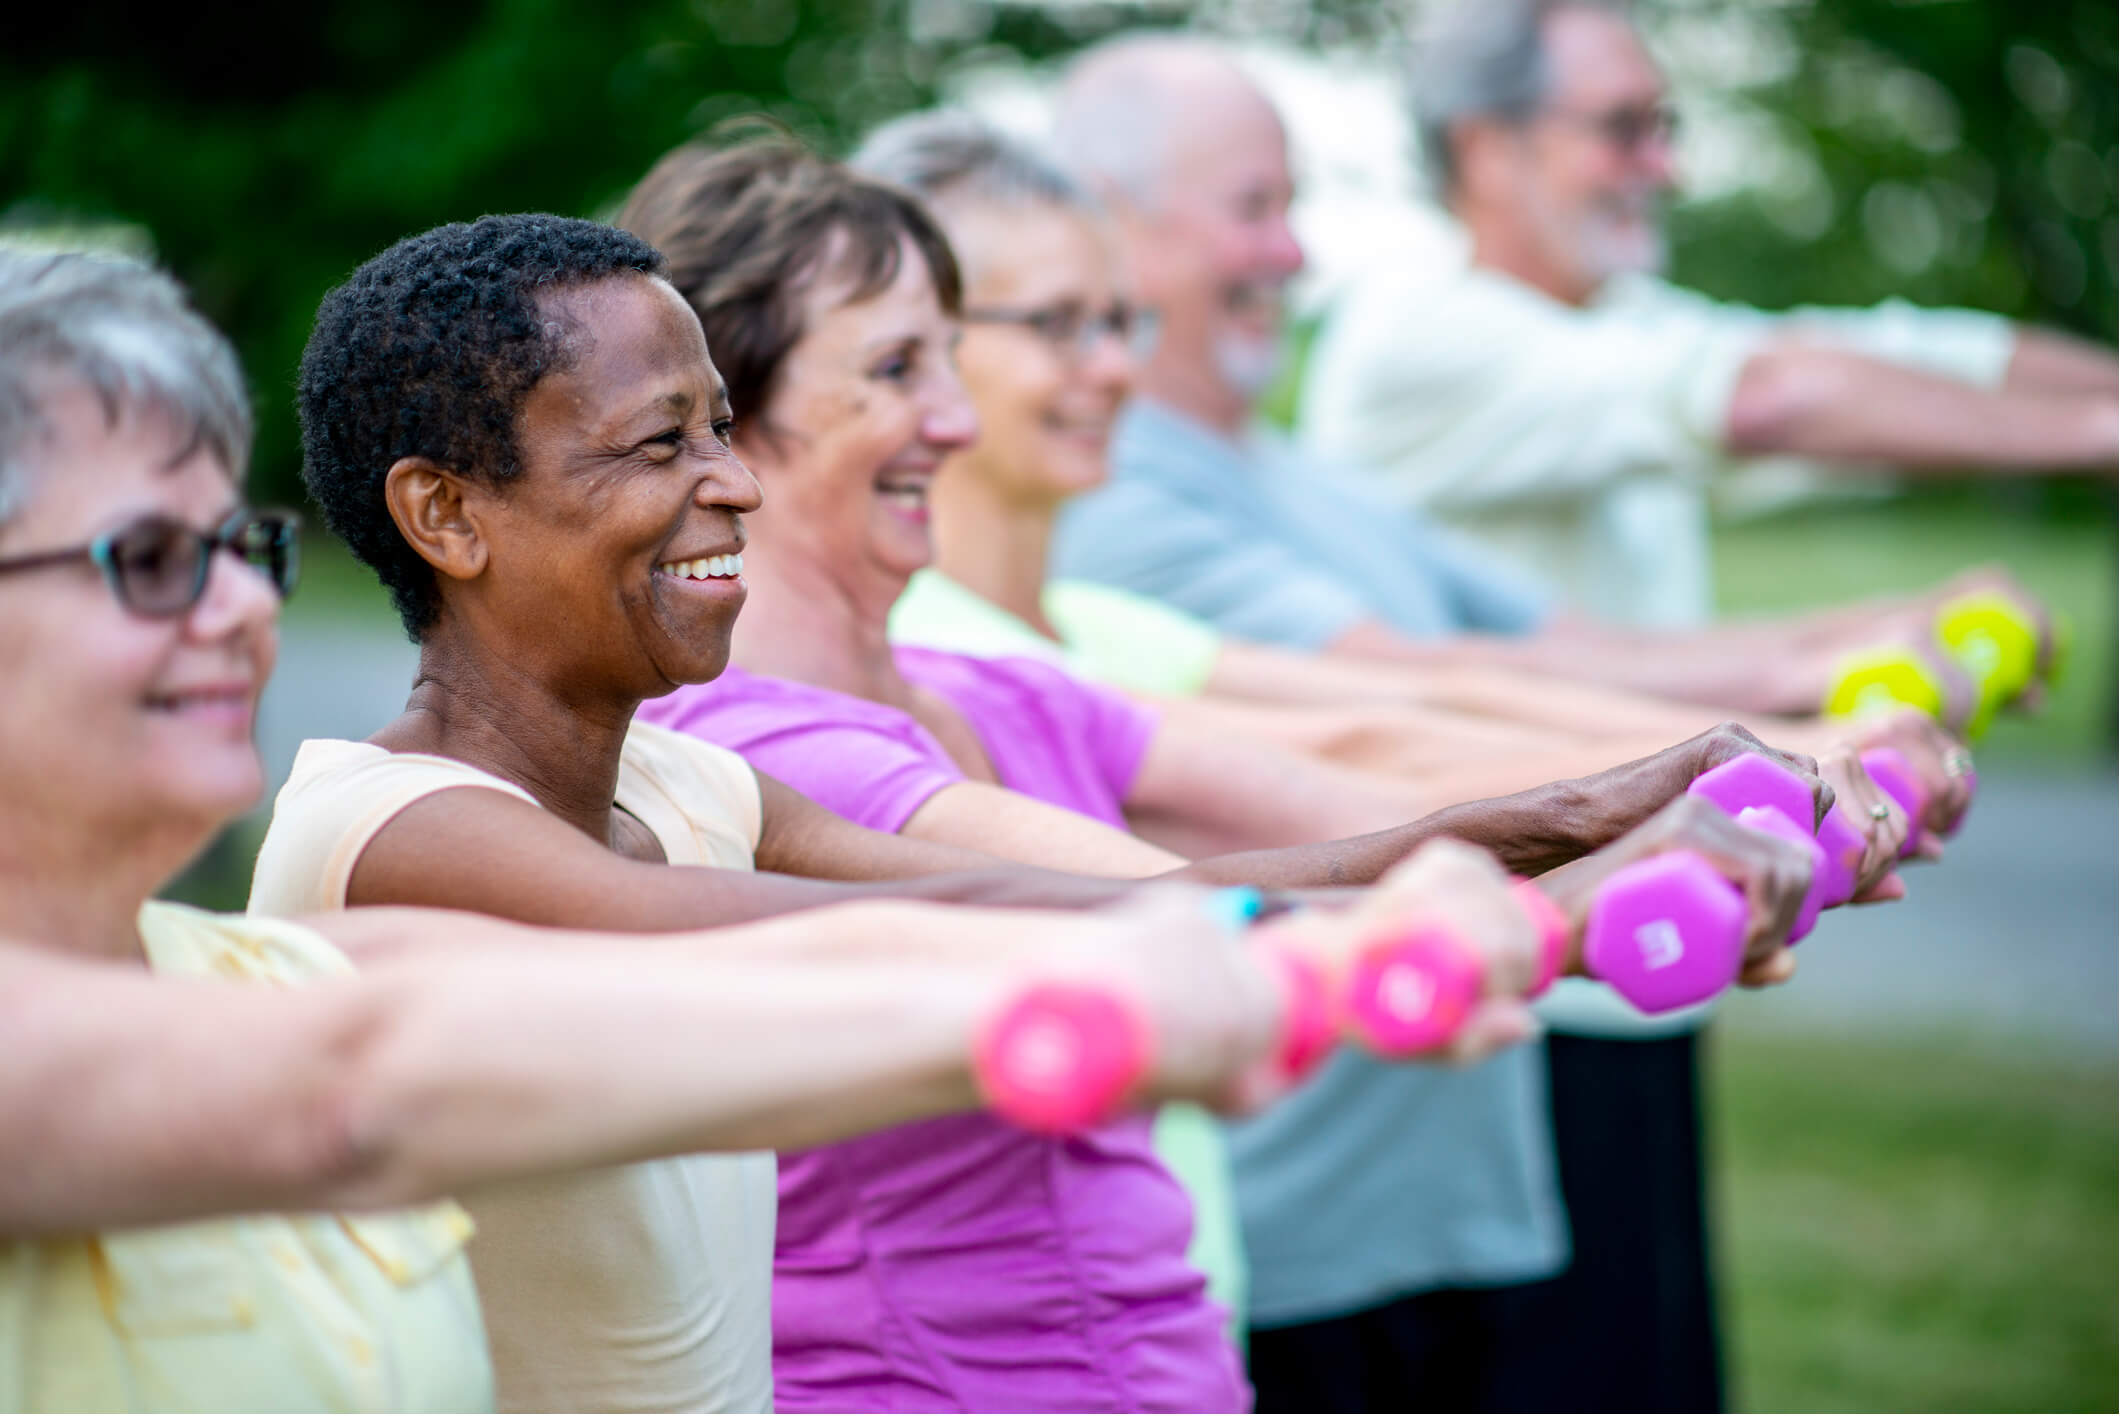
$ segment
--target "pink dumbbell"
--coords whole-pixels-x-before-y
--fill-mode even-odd
[[[1386,940],[1368,949],[1354,967],[1345,1001],[1346,1025],[1371,1049],[1386,1057],[1403,1058],[1446,1047],[1485,989],[1484,961],[1443,929],[1429,925]],[[1550,988],[1563,966],[1570,929],[1565,916],[1529,880],[1517,879],[1513,893],[1540,934],[1540,970],[1526,996],[1534,998]]]
[[[1797,845],[1809,854],[1812,867],[1811,882],[1788,938],[1791,944],[1808,935],[1822,910],[1843,903],[1852,897],[1863,842],[1860,833],[1834,809],[1814,831],[1815,801],[1802,780],[1787,769],[1756,753],[1745,753],[1697,777],[1688,788],[1688,793],[1709,801],[1739,822]]]
[[[1077,1132],[1109,1119],[1148,1071],[1152,1056],[1151,1029],[1135,1007],[1105,988],[1052,981],[1027,988],[987,1024],[974,1043],[974,1070],[989,1107],[1024,1128],[1049,1135]]]
[[[1024,1128],[1047,1134],[1074,1133],[1110,1119],[1145,1077],[1153,1059],[1152,1029],[1136,1008],[1105,988],[1053,981],[1029,987],[990,1021],[974,1042],[974,1069],[989,1107]],[[1266,956],[1282,992],[1282,1021],[1272,1064],[1279,1080],[1291,1084],[1306,1078],[1329,1053],[1336,1041],[1333,1011],[1322,972],[1312,960],[1283,948],[1271,947]],[[1226,890],[1210,905],[1233,930],[1257,914],[1258,899],[1238,897],[1248,891]]]

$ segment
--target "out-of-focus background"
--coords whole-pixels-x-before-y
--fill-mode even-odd
[[[1911,901],[1824,929],[1796,986],[1729,1006],[1714,1038],[1724,1270],[1736,1399],[1748,1410],[2090,1411],[2119,1409],[2119,875],[2104,853],[2119,844],[2118,701],[2119,501],[2088,482],[2059,479],[1906,491],[1757,512],[1722,525],[1717,553],[1723,608],[1743,614],[1931,582],[1973,561],[2001,561],[2075,620],[2077,660],[2041,717],[2002,722],[1981,750],[1983,798],[1948,867],[1915,876]],[[446,220],[527,208],[603,215],[661,151],[734,115],[763,111],[836,152],[877,120],[944,98],[1033,129],[1050,66],[1081,45],[1135,25],[1193,26],[1238,42],[1290,117],[1305,191],[1296,219],[1314,260],[1303,291],[1311,319],[1364,261],[1417,260],[1433,246],[1395,84],[1424,6],[1371,0],[1214,0],[1200,5],[959,0],[463,0],[308,0],[217,20],[199,7],[40,3],[9,15],[0,47],[0,236],[102,242],[166,261],[242,348],[260,410],[255,499],[301,503],[291,384],[318,297],[357,263],[398,237]],[[2119,4],[2096,0],[1649,0],[1641,16],[1676,84],[1687,194],[1672,223],[1678,281],[1765,307],[1905,298],[1985,308],[2119,342]],[[305,735],[365,736],[401,702],[413,655],[366,575],[316,535],[262,726],[276,773]],[[240,907],[256,828],[238,826],[184,882],[188,897]],[[34,665],[9,664],[10,691],[34,690]]]

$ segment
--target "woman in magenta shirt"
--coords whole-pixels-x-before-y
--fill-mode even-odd
[[[1068,1141],[1043,1140],[971,1115],[911,1125],[782,1159],[774,1295],[774,1356],[779,1408],[1233,1410],[1250,1403],[1221,1310],[1206,1299],[1203,1278],[1184,1260],[1192,1223],[1189,1199],[1151,1149],[1148,1117],[1136,1116]],[[642,717],[729,745],[857,823],[895,833],[936,793],[965,779],[935,738],[906,714],[870,701],[731,667],[708,691],[687,690],[646,705]],[[984,661],[917,649],[896,650],[905,678],[939,693],[975,724],[997,777],[1014,789],[1124,829],[1120,803],[1155,725],[1148,713],[1032,660]]]

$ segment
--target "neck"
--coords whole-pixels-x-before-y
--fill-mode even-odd
[[[1236,392],[1211,368],[1211,359],[1176,359],[1159,353],[1142,368],[1136,386],[1139,392],[1207,425],[1234,441],[1241,438],[1252,417],[1255,401]]]
[[[1060,636],[1044,615],[1042,598],[1057,507],[1049,502],[1029,503],[1005,497],[988,479],[965,467],[945,468],[935,483],[934,525],[937,567],[964,587],[1024,621],[1055,643]]]
[[[136,921],[141,906],[197,853],[205,834],[194,830],[180,831],[174,822],[160,821],[142,828],[108,827],[108,821],[73,831],[54,828],[51,811],[39,820],[0,830],[0,916],[9,939],[71,955],[137,963],[146,960]]]
[[[1562,303],[1578,307],[1587,305],[1596,293],[1596,288],[1572,279],[1543,257],[1527,233],[1527,222],[1515,219],[1498,219],[1477,210],[1458,209],[1458,215],[1470,236],[1470,261],[1473,266],[1505,275]]]
[[[518,661],[491,650],[475,632],[445,611],[442,621],[423,639],[419,671],[405,713],[374,740],[395,750],[415,750],[463,761],[526,790],[547,810],[602,842],[609,842],[618,771],[627,731],[641,699],[631,696],[586,700],[568,696]]]
[[[904,583],[856,588],[839,575],[797,554],[766,543],[754,532],[752,540],[756,553],[746,553],[746,576],[750,591],[734,637],[733,658],[748,671],[798,681],[908,710],[913,692],[897,670],[887,637],[888,614]]]

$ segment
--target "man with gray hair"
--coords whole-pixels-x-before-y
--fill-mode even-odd
[[[1346,292],[1311,353],[1302,407],[1302,432],[1317,449],[1364,467],[1380,491],[1450,522],[1514,566],[1536,570],[1572,608],[1626,626],[1691,626],[1711,617],[1708,499],[1733,470],[1750,467],[1752,487],[1811,485],[1820,474],[1884,464],[1927,475],[2119,467],[2119,361],[2101,349],[1969,311],[1917,309],[1898,301],[1867,311],[1803,310],[1782,317],[1712,301],[1663,283],[1662,209],[1674,183],[1673,114],[1663,76],[1618,0],[1470,0],[1449,10],[1420,52],[1411,80],[1413,110],[1431,178],[1465,238],[1460,263],[1378,271]],[[1767,471],[1761,458],[1799,459]]]

